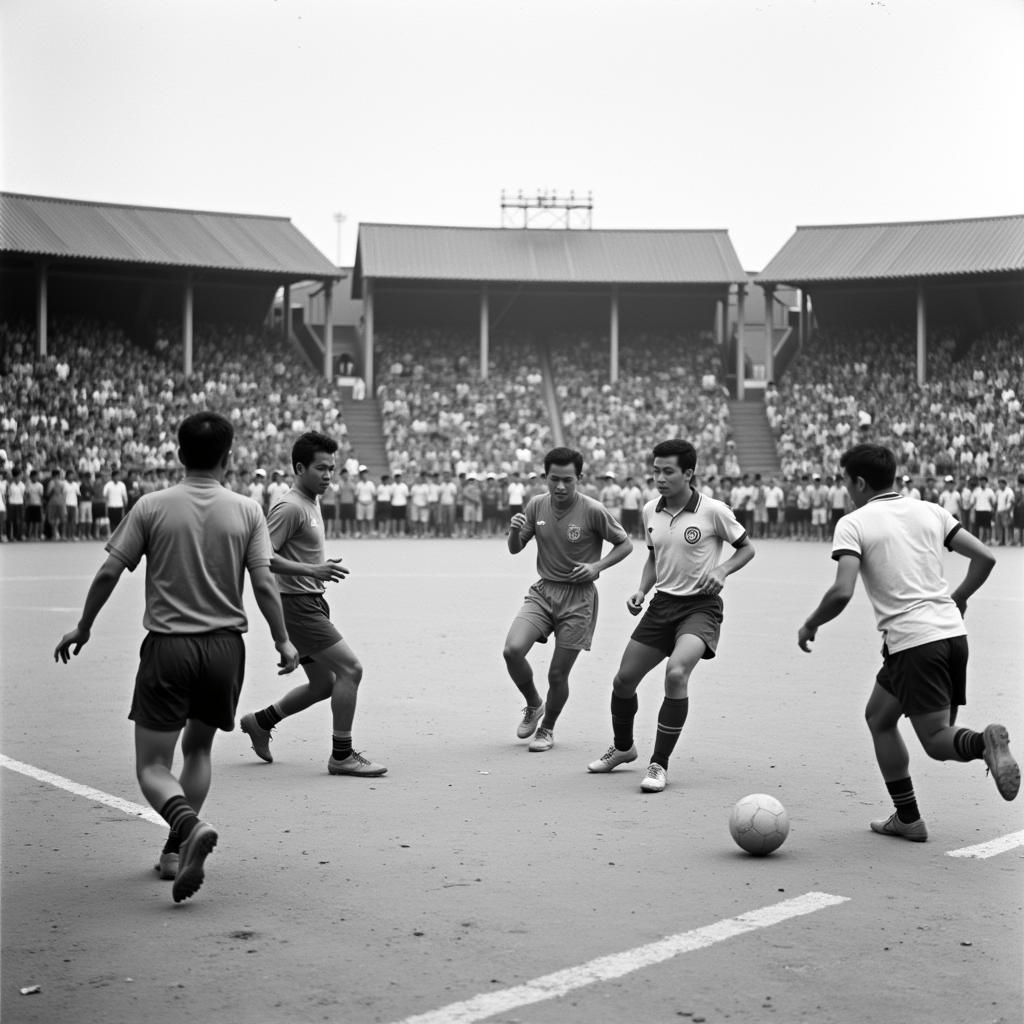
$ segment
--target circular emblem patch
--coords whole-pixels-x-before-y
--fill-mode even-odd
[[[699,528],[695,527],[688,527],[684,532],[684,540],[691,545],[697,543],[701,537],[701,532]]]
[[[569,541],[574,542],[579,541],[582,535],[582,531],[580,525],[572,524],[568,526],[567,535]]]

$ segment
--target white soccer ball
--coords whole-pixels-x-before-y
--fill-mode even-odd
[[[763,856],[771,853],[780,847],[789,833],[789,820],[785,807],[775,798],[766,794],[751,794],[738,801],[733,808],[729,820],[729,829],[733,839],[745,851],[756,856]]]

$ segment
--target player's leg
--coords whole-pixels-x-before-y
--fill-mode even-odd
[[[1015,799],[1020,787],[1020,768],[1010,752],[1008,731],[1002,724],[989,724],[981,734],[964,727],[959,728],[952,724],[955,715],[951,715],[949,709],[910,716],[911,723],[925,751],[931,758],[942,761],[962,761],[984,760],[1001,796],[1008,800]]]
[[[688,682],[693,669],[706,653],[707,645],[703,637],[689,633],[680,633],[666,667],[664,685],[665,695],[658,715],[656,738],[649,765],[648,776],[642,785],[645,791],[656,792],[664,789],[670,759],[680,736],[688,714]],[[652,769],[661,768],[660,772]]]
[[[637,752],[634,741],[634,723],[638,708],[637,689],[643,678],[666,658],[666,651],[630,638],[624,650],[617,672],[613,679],[610,707],[613,743],[602,756],[588,765],[588,772],[601,773],[610,771],[618,765],[636,760]]]
[[[870,828],[877,833],[922,842],[927,839],[927,829],[918,809],[909,768],[909,753],[898,729],[899,720],[903,712],[899,700],[876,680],[865,710],[865,718],[872,737],[876,759],[886,787],[893,801],[895,812],[890,818],[870,822]],[[879,680],[887,680],[884,667],[879,674]]]
[[[546,617],[543,607],[528,596],[523,608],[511,624],[504,642],[502,654],[509,677],[526,701],[517,730],[517,737],[521,739],[530,738],[540,723],[544,710],[544,703],[536,687],[532,667],[526,658],[534,644],[547,636],[552,625],[545,621]]]
[[[556,646],[548,670],[548,688],[543,707],[543,717],[529,748],[533,752],[541,752],[551,749],[554,743],[553,732],[556,723],[569,697],[569,675],[581,650]]]
[[[331,679],[332,749],[328,764],[329,774],[377,777],[386,773],[386,766],[371,761],[353,749],[353,728],[359,687],[363,674],[363,668],[355,653],[343,639],[339,639],[334,645],[313,655],[313,662],[306,669],[311,685],[319,689]]]

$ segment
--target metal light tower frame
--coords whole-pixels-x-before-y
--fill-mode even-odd
[[[573,189],[566,195],[559,195],[557,190],[538,189],[534,195],[525,194],[520,188],[514,195],[503,189],[501,193],[502,228],[517,228],[522,229],[534,227],[590,230],[592,226],[593,196],[589,190],[584,197],[576,197]]]

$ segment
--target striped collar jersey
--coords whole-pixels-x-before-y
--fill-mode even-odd
[[[694,489],[687,504],[674,515],[666,508],[664,497],[649,501],[644,507],[642,515],[648,547],[654,553],[656,574],[655,591],[677,596],[689,596],[699,593],[697,582],[704,573],[719,564],[724,543],[738,548],[746,539],[746,533],[729,506]]]
[[[947,510],[936,504],[910,499],[894,492],[879,495],[840,519],[836,526],[831,557],[837,561],[845,555],[855,555],[860,561],[860,574],[888,649],[892,653],[938,640],[967,635],[963,619],[949,594],[948,584],[943,575],[943,556],[961,525]]]

